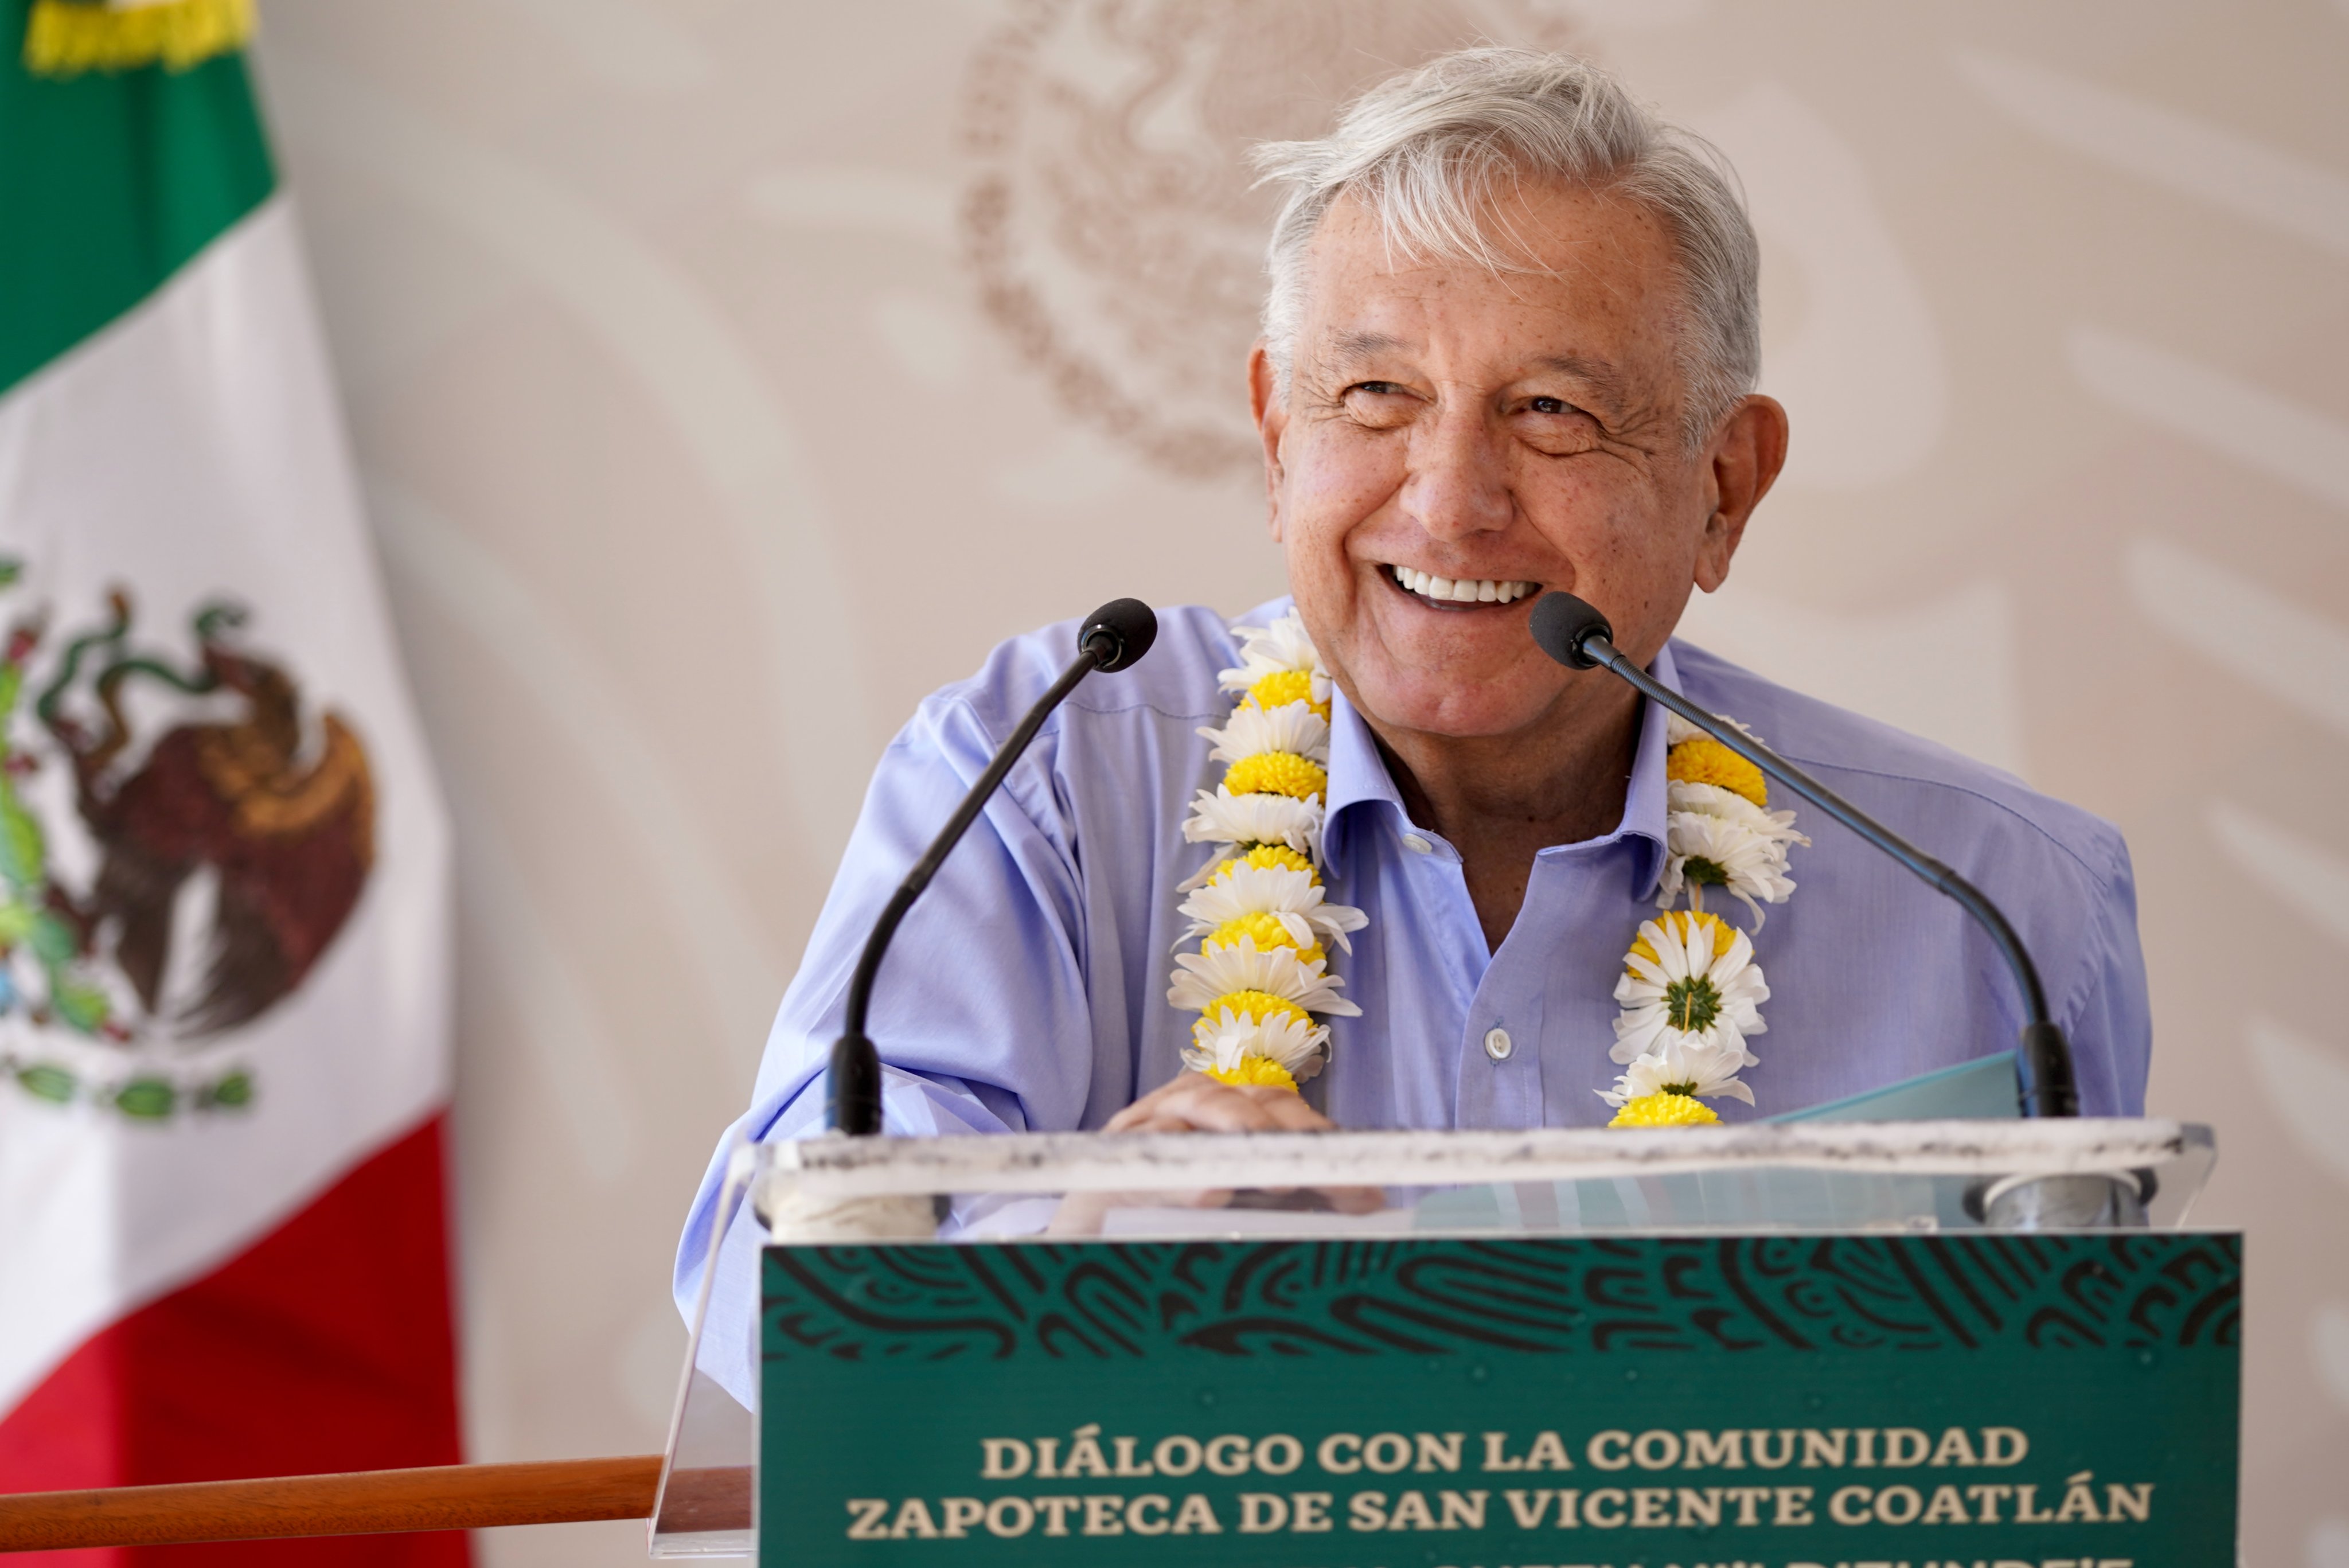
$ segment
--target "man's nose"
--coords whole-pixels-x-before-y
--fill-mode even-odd
[[[1409,449],[1410,470],[1400,499],[1403,508],[1430,536],[1447,540],[1506,528],[1514,514],[1514,501],[1499,436],[1482,408],[1457,405],[1439,410],[1435,418],[1418,424]]]

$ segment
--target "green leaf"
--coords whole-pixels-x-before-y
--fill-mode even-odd
[[[250,1074],[242,1070],[230,1073],[199,1091],[198,1101],[200,1106],[210,1108],[241,1109],[250,1105],[254,1095],[254,1083]]]
[[[78,1085],[75,1075],[66,1068],[53,1064],[36,1064],[18,1070],[16,1075],[21,1086],[37,1098],[58,1104],[69,1103],[74,1096]]]
[[[126,1115],[143,1119],[160,1119],[170,1116],[176,1106],[179,1090],[164,1078],[146,1077],[128,1081],[114,1096],[114,1105]]]
[[[28,944],[44,963],[53,967],[66,963],[75,957],[79,947],[72,927],[52,909],[37,909],[34,911]]]
[[[12,791],[0,797],[0,877],[22,890],[41,887],[46,876],[46,841],[39,823],[14,800]]]
[[[0,898],[0,946],[7,946],[24,940],[33,929],[36,912],[27,905],[11,899]]]
[[[94,1033],[107,1022],[111,1011],[109,999],[102,990],[80,981],[60,981],[53,982],[51,1000],[56,1014],[69,1026],[83,1033]]]

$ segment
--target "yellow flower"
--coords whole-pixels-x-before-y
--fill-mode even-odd
[[[1310,1023],[1304,1016],[1270,1013],[1260,1020],[1219,1005],[1210,1009],[1195,1028],[1194,1044],[1181,1054],[1185,1066],[1230,1085],[1268,1084],[1289,1088],[1319,1073],[1329,1055],[1329,1028]]]
[[[1279,845],[1258,845],[1241,857],[1223,860],[1216,867],[1211,881],[1221,882],[1227,879],[1237,867],[1285,868],[1306,872],[1316,886],[1320,882],[1310,858],[1287,846]]]
[[[1672,746],[1668,753],[1667,773],[1670,781],[1713,784],[1744,797],[1758,807],[1767,807],[1766,779],[1759,768],[1711,737],[1698,737]]]
[[[1272,752],[1249,756],[1232,765],[1223,782],[1223,787],[1231,794],[1278,794],[1306,801],[1320,801],[1327,793],[1327,771],[1319,764],[1293,753]]]
[[[1330,901],[1309,873],[1288,866],[1243,867],[1192,890],[1177,911],[1191,921],[1179,941],[1205,935],[1222,944],[1270,929],[1266,926],[1239,923],[1262,918],[1278,927],[1290,947],[1317,950],[1332,941],[1341,950],[1351,950],[1349,934],[1368,923],[1362,911]],[[1262,951],[1281,942],[1256,943]]]
[[[1232,1068],[1213,1067],[1206,1070],[1206,1075],[1227,1085],[1268,1085],[1298,1093],[1299,1086],[1295,1078],[1288,1069],[1264,1056],[1251,1055],[1243,1058]]]
[[[1702,928],[1712,929],[1714,952],[1725,952],[1731,946],[1737,933],[1718,917],[1708,913],[1686,911],[1673,911],[1659,915],[1658,921],[1686,946],[1696,929]],[[1651,963],[1661,963],[1660,954],[1643,935],[1636,939],[1629,955],[1645,959]],[[1627,964],[1627,972],[1638,973]]]
[[[1608,1126],[1611,1127],[1655,1127],[1707,1125],[1718,1122],[1717,1113],[1690,1095],[1661,1092],[1628,1100]]]
[[[1316,701],[1313,692],[1313,672],[1306,670],[1278,670],[1265,675],[1248,688],[1247,702],[1256,707],[1269,710],[1302,701],[1325,721],[1330,717],[1330,704],[1326,701]]]
[[[1224,999],[1237,994],[1263,994],[1289,1002],[1304,1012],[1358,1017],[1361,1010],[1340,994],[1340,978],[1328,974],[1324,960],[1303,961],[1294,948],[1280,945],[1268,950],[1257,949],[1251,940],[1243,940],[1200,953],[1177,953],[1167,1000],[1178,1009],[1213,1011]]]
[[[1311,1027],[1309,1013],[1296,1003],[1268,992],[1248,990],[1223,993],[1208,1004],[1194,1032],[1203,1036],[1211,1031],[1214,1021],[1244,1018],[1259,1024],[1270,1020],[1286,1021]]]
[[[1325,950],[1317,943],[1300,944],[1286,924],[1271,912],[1257,912],[1243,915],[1222,923],[1206,936],[1203,947],[1208,950],[1234,944],[1245,938],[1253,940],[1258,950],[1268,951],[1277,945],[1297,949],[1301,962],[1326,958]]]

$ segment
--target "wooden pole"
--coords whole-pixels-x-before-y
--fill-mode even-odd
[[[460,1466],[0,1496],[0,1552],[461,1529],[649,1517],[653,1510],[662,1461],[659,1454],[550,1462]],[[750,1519],[749,1470],[678,1471],[672,1479],[669,1513],[691,1519],[690,1528],[747,1528]]]

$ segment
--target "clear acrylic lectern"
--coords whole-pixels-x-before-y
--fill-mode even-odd
[[[1059,1242],[1695,1235],[1906,1234],[2002,1230],[2041,1232],[2179,1227],[2215,1158],[2209,1128],[2163,1120],[2082,1119],[1766,1125],[1650,1131],[1568,1130],[1221,1135],[1030,1135],[919,1139],[828,1138],[735,1150],[673,1420],[649,1547],[655,1556],[749,1556],[755,1549],[756,1412],[699,1367],[705,1335],[755,1334],[755,1323],[707,1321],[718,1251],[744,1202],[778,1242],[923,1242],[999,1247]]]

